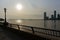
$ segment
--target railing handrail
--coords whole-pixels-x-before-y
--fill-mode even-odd
[[[55,31],[60,32],[60,30],[52,29],[43,28],[37,27],[30,26],[24,25],[20,25],[18,26],[22,26],[32,28],[41,29],[46,30]],[[19,24],[11,24],[13,25],[17,25]]]
[[[31,30],[34,36],[35,32],[45,34],[52,36],[60,37],[60,30],[51,29],[43,28],[36,27],[24,25],[12,24],[10,22],[10,28],[12,25],[16,25],[18,28],[19,31],[20,29],[19,25],[20,26],[29,28],[31,28]],[[33,29],[38,29],[38,31],[36,30]],[[53,33],[48,33],[51,32]],[[25,29],[27,28],[23,28]],[[28,30],[29,30],[29,29],[28,28]],[[40,30],[42,31],[39,31]]]

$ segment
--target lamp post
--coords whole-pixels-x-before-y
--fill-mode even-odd
[[[6,8],[4,8],[5,16],[5,25],[6,23]]]

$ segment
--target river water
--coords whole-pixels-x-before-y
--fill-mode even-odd
[[[10,23],[17,24],[18,24],[22,25],[20,24],[25,25],[35,27],[43,28],[52,29],[60,30],[60,20],[55,20],[57,21],[51,20],[45,20],[45,21],[42,19],[19,19],[21,20],[15,19],[8,19],[7,21]]]

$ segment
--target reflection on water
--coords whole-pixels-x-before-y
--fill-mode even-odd
[[[22,23],[22,20],[16,20],[17,23]]]
[[[12,19],[8,20],[9,23],[18,24],[26,25],[30,26],[43,28],[54,29],[55,27],[56,26],[56,29],[59,30],[60,28],[60,20],[56,20],[56,25],[55,24],[53,20],[46,20],[45,23],[45,27],[44,24],[44,20],[40,19],[25,19],[19,20]],[[54,27],[54,25],[55,25],[55,26]]]

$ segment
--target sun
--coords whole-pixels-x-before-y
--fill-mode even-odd
[[[22,10],[22,4],[17,4],[16,6],[17,10]]]

